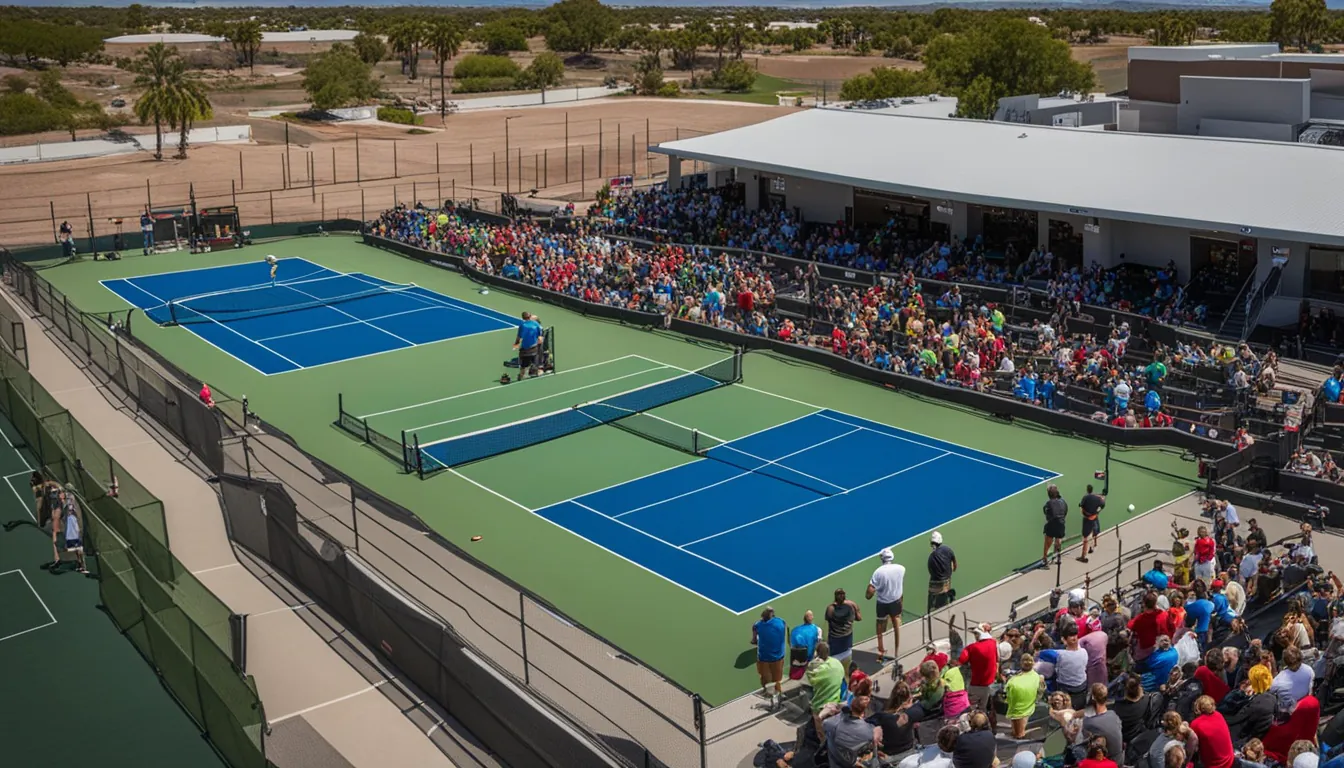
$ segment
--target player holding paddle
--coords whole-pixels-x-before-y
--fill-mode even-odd
[[[274,288],[278,269],[278,259],[273,255],[267,255],[265,258],[266,263],[270,266],[270,278],[271,284]]]

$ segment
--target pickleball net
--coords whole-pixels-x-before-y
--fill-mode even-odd
[[[640,419],[650,410],[741,381],[742,373],[742,353],[738,351],[731,356],[701,369],[609,397],[500,426],[420,445],[417,436],[412,436],[410,450],[414,451],[415,471],[422,477],[444,470],[553,440],[598,426],[609,424],[681,450],[687,438],[651,424],[672,424],[656,418]],[[639,425],[651,425],[641,430]]]
[[[181,325],[211,322],[227,322],[254,317],[286,313],[347,302],[387,294],[403,293],[419,288],[416,284],[370,283],[346,273],[332,276],[274,284],[267,283],[205,293],[177,298],[144,310],[145,315],[160,325]]]

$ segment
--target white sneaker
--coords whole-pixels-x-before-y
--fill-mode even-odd
[[[778,710],[782,703],[782,696],[777,694],[773,694],[770,698],[770,710]]]

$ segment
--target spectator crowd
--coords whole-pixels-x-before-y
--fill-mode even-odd
[[[1009,752],[1014,768],[1061,765],[1082,768],[1339,768],[1344,765],[1344,721],[1322,720],[1337,684],[1337,660],[1344,661],[1344,583],[1319,566],[1310,524],[1289,539],[1271,544],[1254,518],[1242,522],[1234,505],[1212,500],[1204,506],[1210,521],[1191,537],[1187,529],[1173,530],[1172,557],[1154,560],[1138,582],[1095,600],[1082,588],[1060,594],[1060,606],[998,629],[982,623],[966,641],[929,645],[913,670],[896,668],[888,685],[849,666],[854,628],[872,607],[878,623],[879,655],[885,657],[884,623],[891,618],[898,639],[905,570],[885,549],[862,602],[851,600],[839,589],[820,626],[810,611],[792,628],[769,607],[751,628],[766,707],[778,707],[785,658],[814,719],[802,726],[792,752],[767,742],[756,765],[785,766],[939,768],[995,768]],[[928,564],[931,585],[955,569],[955,555],[935,532]],[[1064,755],[1045,757],[1040,744],[1047,732],[1064,733]],[[1087,504],[1084,496],[1078,510],[1105,508]]]
[[[587,301],[825,349],[866,366],[1016,398],[1047,408],[1072,410],[1123,427],[1175,426],[1212,437],[1234,439],[1218,406],[1191,413],[1163,400],[1167,379],[1201,368],[1221,368],[1228,393],[1272,389],[1276,364],[1272,358],[1262,361],[1249,350],[1186,343],[1140,355],[1130,350],[1133,333],[1126,322],[1099,334],[1094,324],[1076,322],[1084,307],[1095,302],[1135,310],[1120,276],[1099,271],[1051,271],[1052,258],[1034,251],[1008,276],[985,260],[983,249],[953,249],[944,243],[918,244],[924,251],[908,252],[910,240],[806,226],[784,211],[750,211],[718,191],[653,191],[613,199],[596,211],[602,218],[574,219],[562,230],[527,221],[498,224],[472,220],[454,211],[398,206],[370,224],[371,232],[431,250],[459,255],[476,269]],[[1013,326],[1014,307],[976,299],[974,287],[932,280],[1046,278],[1031,322]],[[713,249],[709,245],[742,247],[829,262],[892,269],[869,288],[821,280],[816,268],[763,255]],[[1161,302],[1180,294],[1173,268],[1144,277]],[[635,242],[608,233],[639,230],[670,232],[663,242]],[[807,314],[780,310],[779,297],[790,293],[806,297]],[[1158,317],[1169,316],[1178,301],[1157,312]]]

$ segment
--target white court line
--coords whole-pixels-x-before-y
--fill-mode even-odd
[[[496,385],[489,387],[405,406],[359,416],[357,418],[366,419],[435,404],[476,394],[500,391],[500,387]],[[548,379],[561,375],[634,358],[645,359],[635,355],[627,355],[620,357],[570,369],[566,369],[541,377],[534,377],[515,382],[512,386],[514,388],[526,382]]]
[[[13,443],[4,430],[0,428],[0,436],[9,447],[27,468],[25,472],[12,473],[4,478],[9,487],[34,523],[36,523],[37,519],[31,508],[36,499],[27,498],[13,485],[12,478],[30,473],[34,470],[31,464],[23,454]]]
[[[396,677],[388,678],[346,695],[294,712],[268,720],[268,725],[273,726],[281,722],[310,713],[321,708],[348,700],[377,689],[383,685],[396,679]]]
[[[253,260],[239,262],[232,264],[224,264],[167,271],[135,276],[124,278],[113,278],[98,281],[104,284],[108,282],[128,281],[136,279],[156,277],[160,275],[180,274],[218,270],[231,270],[251,265],[263,264],[265,259],[258,258]],[[289,262],[302,262],[317,267],[318,271],[330,269],[301,257],[285,257],[277,259],[280,263]]]
[[[821,417],[838,423],[859,428],[863,430],[905,442],[936,450],[946,450],[938,446],[931,445],[915,440],[868,427],[863,425],[858,425],[845,420],[832,417],[822,413]],[[1040,475],[1035,475],[980,458],[955,452],[949,452],[957,455],[962,458],[1038,480],[1042,479]]]
[[[912,541],[930,534],[936,530],[978,513],[994,505],[1038,487],[1043,484],[1060,476],[1047,478],[1013,493],[990,502],[950,520],[944,521],[922,532],[914,534],[898,542],[893,542],[890,546],[894,547],[907,541]],[[870,558],[865,558],[844,566],[804,584],[794,588],[791,592],[795,592],[819,583],[862,563]],[[735,615],[743,615],[757,608],[764,606],[767,602],[763,602],[740,611],[734,611]],[[973,594],[985,591],[982,587]],[[1013,576],[1011,575],[1000,582]]]
[[[777,463],[801,453],[861,431],[858,427],[850,431],[785,455],[773,460],[767,460],[742,451],[738,452],[767,463],[754,470],[748,470],[719,481],[655,502],[611,516],[614,519],[679,499],[756,473],[768,466],[774,464],[791,471],[797,471]],[[824,480],[799,472],[799,474],[843,490],[844,488]]]
[[[498,313],[494,315],[484,313],[462,306],[422,295],[407,292],[407,295],[434,306],[453,309],[474,314],[501,323],[508,323],[508,327],[517,328],[517,323],[510,317],[506,322],[504,313]],[[347,273],[348,277],[373,285],[384,285],[375,279],[364,279],[372,277],[364,273]],[[433,295],[467,304],[471,303],[441,294],[431,290],[422,288]]]
[[[413,347],[418,346],[417,344],[401,336],[373,324],[369,321],[343,310],[334,304],[328,303],[323,303],[322,306],[346,316],[354,320]],[[296,288],[292,284],[284,286],[288,289],[309,297],[320,302],[327,302],[328,300]]]
[[[323,326],[316,328],[257,339],[257,341],[269,341],[325,331],[332,329],[358,325],[360,321]],[[433,307],[423,307],[412,310],[407,310],[371,318],[370,322],[419,312],[432,311]]]
[[[511,404],[490,410],[472,413],[467,415],[433,423],[405,429],[406,433],[413,433],[426,429],[453,423],[481,416],[505,411],[522,406],[541,402],[564,395],[600,386],[625,379],[670,368],[665,366],[661,368],[647,369],[613,378],[550,394],[534,399]]]
[[[934,457],[859,485],[835,496],[821,496],[795,506],[705,537],[682,545],[678,548],[685,548],[774,518],[821,501],[847,495],[853,492],[918,468],[937,460],[950,456],[957,455],[951,452],[946,452]]]
[[[803,401],[798,399],[766,390],[750,386],[740,382],[733,385],[738,388],[754,392],[790,402],[820,411],[830,411],[839,413],[883,426],[892,429],[900,429],[900,428],[863,418],[855,415],[837,411],[833,408]],[[941,438],[936,438],[905,430],[899,430],[901,431],[927,438],[943,444],[952,446],[976,453],[983,454],[987,454],[983,450]],[[1026,466],[1038,470],[1044,475],[1049,475],[1057,478],[1060,474],[1016,460],[1003,457],[1006,460],[1022,466]],[[852,426],[861,426],[830,417],[825,417]],[[924,446],[938,450],[946,450],[946,448],[939,446],[929,446]],[[648,361],[657,363],[658,361],[639,355],[635,355]],[[674,365],[668,364],[677,369],[688,372],[688,369],[683,368]],[[1020,473],[1031,478],[1039,477],[1028,473]],[[991,465],[1005,469],[1010,469],[1000,465],[991,463]],[[975,460],[973,457],[958,453],[969,459]],[[896,437],[896,435],[883,432],[889,436]]]
[[[277,357],[301,369],[305,367],[235,329],[207,315],[201,315],[205,318],[251,343],[273,354]],[[245,360],[236,356],[197,333],[188,326],[178,325],[193,335],[209,344],[230,357],[241,362],[259,373],[269,375],[249,363]],[[128,279],[123,279],[126,284],[163,304],[168,303],[160,297],[147,291]],[[131,303],[123,297],[124,302]]]
[[[314,601],[306,601],[298,605],[287,606],[257,613],[246,614],[248,620],[259,617],[277,613],[290,612],[306,609],[314,605]]]
[[[31,504],[36,499],[26,499],[16,488],[12,483],[12,475],[4,478],[11,490],[18,499],[33,522],[36,523],[37,519],[30,508]]]
[[[765,464],[751,471],[754,472],[759,472],[759,470],[797,454],[824,444],[861,430],[856,428],[850,432],[843,435],[825,440],[820,443],[814,444],[807,448],[776,460],[768,460],[764,458],[737,448],[728,443],[721,446],[716,446],[716,448],[725,448],[741,454],[749,458],[764,462]],[[845,487],[789,466],[779,465],[783,469],[787,470],[793,473],[832,487],[842,492],[848,491]],[[706,456],[710,458],[714,458],[707,451]],[[722,459],[717,460],[732,464]]]
[[[762,588],[776,596],[781,596],[783,593],[717,562],[660,538],[639,528],[604,514],[593,508],[571,499],[571,503],[618,524],[671,548],[676,549]]]
[[[22,579],[39,602],[50,619],[48,623],[37,626],[2,637],[0,637],[1,642],[57,624],[58,622],[48,606],[32,585],[25,574],[19,568],[0,573],[0,576],[12,574],[17,574]]]
[[[191,572],[193,576],[234,567],[240,567],[239,563],[236,562],[208,568]]]
[[[537,511],[506,495],[461,473],[456,469],[435,461],[451,474],[484,491],[554,526],[564,532],[578,538],[616,558],[688,592],[730,613],[736,613],[726,606],[673,579],[592,540],[541,514]],[[568,501],[546,507],[562,505]]]

